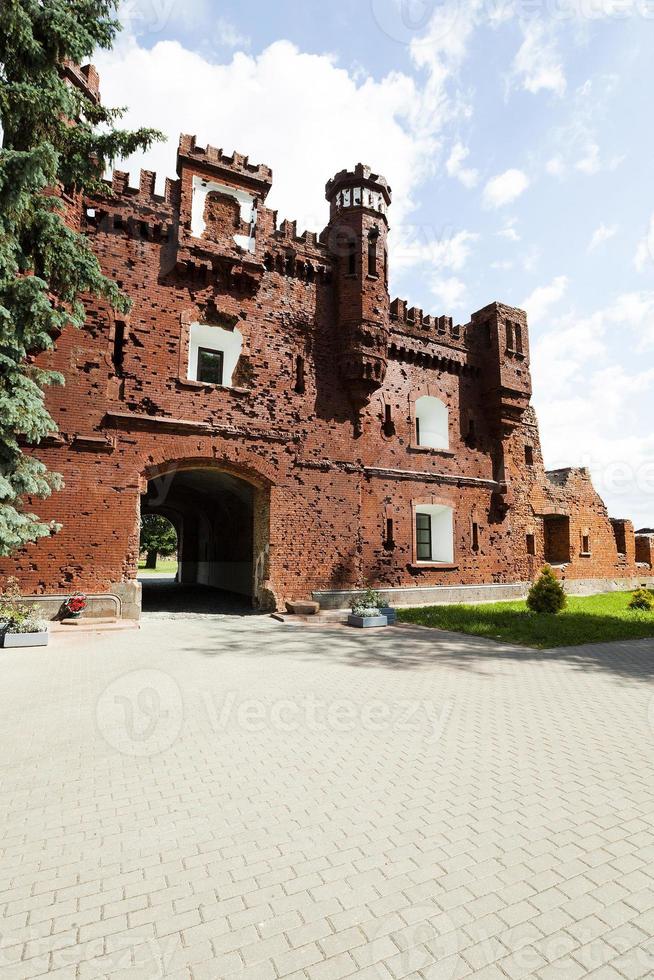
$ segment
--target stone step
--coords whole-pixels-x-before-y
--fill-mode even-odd
[[[139,623],[134,620],[125,620],[114,617],[81,617],[77,618],[65,618],[60,621],[50,623],[50,632],[59,632],[68,631],[72,629],[79,632],[112,631],[121,631],[140,628]]]

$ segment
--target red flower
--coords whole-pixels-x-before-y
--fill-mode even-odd
[[[69,612],[76,613],[83,611],[87,606],[87,597],[81,594],[77,594],[67,599],[65,605]]]

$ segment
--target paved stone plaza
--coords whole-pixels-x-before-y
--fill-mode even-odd
[[[2,980],[116,978],[203,980],[225,977],[333,980],[354,975],[375,980],[537,977],[541,980],[634,978],[654,975],[654,644],[650,641],[540,653],[402,627],[364,634],[342,628],[296,628],[258,617],[147,619],[139,632],[57,635],[47,650],[1,651],[0,976]]]

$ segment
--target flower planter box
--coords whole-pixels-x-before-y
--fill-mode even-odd
[[[388,621],[386,615],[372,616],[359,616],[354,614],[350,614],[347,621],[349,625],[360,628],[366,628],[388,626]]]
[[[397,614],[395,609],[391,607],[380,607],[380,614],[386,617],[388,625],[395,624],[397,619]]]
[[[15,633],[7,632],[2,635],[2,646],[5,648],[31,647],[40,646],[47,646],[49,641],[49,635],[48,631],[34,633]]]

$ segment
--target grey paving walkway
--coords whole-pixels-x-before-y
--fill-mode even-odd
[[[544,980],[634,978],[654,975],[654,643],[536,653],[403,628],[370,635],[341,630],[303,630],[257,618],[150,620],[140,632],[58,637],[48,650],[0,651],[0,978],[116,978],[206,980],[225,977],[331,980],[352,976],[377,980],[535,977]]]

